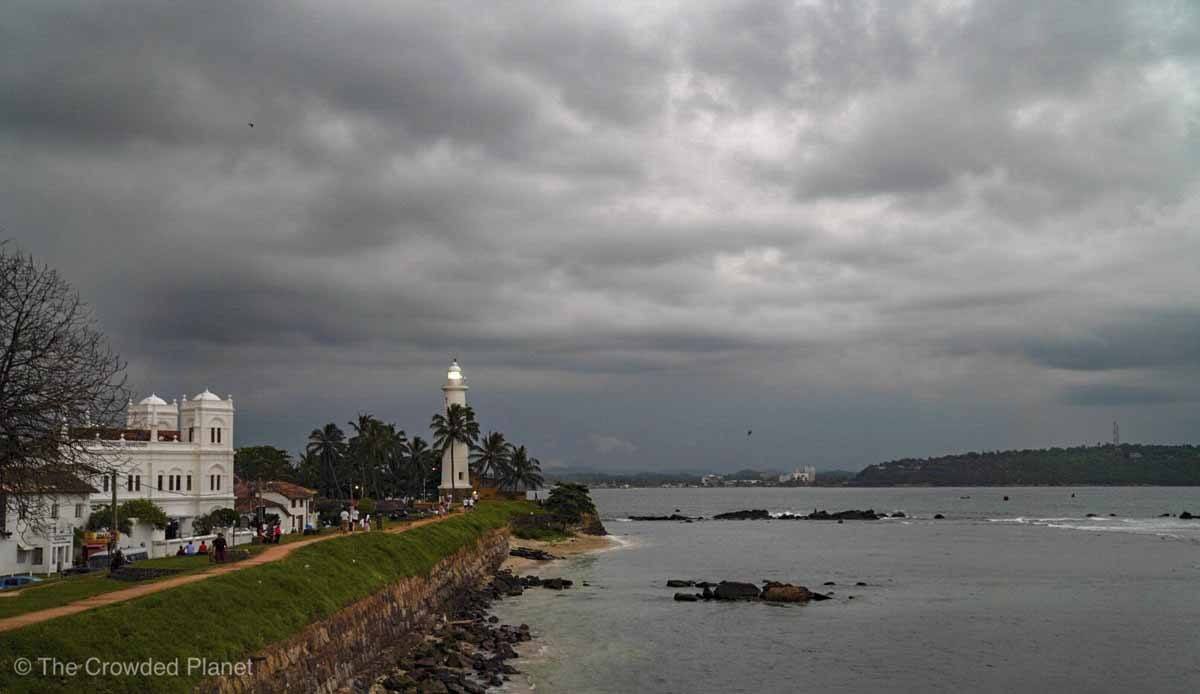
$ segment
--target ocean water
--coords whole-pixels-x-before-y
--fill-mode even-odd
[[[502,621],[530,623],[536,635],[513,688],[532,687],[539,692],[1200,692],[1200,522],[1158,517],[1161,513],[1200,512],[1200,488],[1076,488],[800,489],[664,489],[596,490],[592,494],[618,544],[614,549],[549,564],[540,573],[574,579],[577,587],[562,593],[537,589],[495,606]],[[667,578],[791,582],[834,592],[835,600],[799,606],[674,602]],[[678,512],[695,516],[749,508],[801,512],[869,507],[889,512],[903,510],[911,518],[866,522],[754,521],[632,522],[628,516]]]

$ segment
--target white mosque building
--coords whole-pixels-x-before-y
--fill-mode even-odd
[[[442,479],[438,489],[442,497],[449,496],[455,499],[460,499],[470,494],[472,490],[469,471],[469,447],[461,442],[455,442],[443,452],[442,465]],[[447,411],[451,405],[467,406],[466,394],[469,388],[457,360],[453,360],[448,370],[446,383],[442,387],[444,398],[444,407]]]
[[[91,483],[99,491],[91,497],[92,509],[110,503],[114,484],[118,504],[131,499],[148,499],[163,509],[167,516],[178,523],[178,535],[192,535],[192,523],[195,518],[221,508],[235,508],[233,430],[235,409],[231,395],[224,400],[207,389],[190,399],[186,395],[169,403],[154,394],[128,406],[126,429],[115,438],[96,443],[104,468],[110,471],[92,479]]]

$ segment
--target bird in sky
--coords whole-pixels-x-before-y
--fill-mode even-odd
[[[748,430],[747,433],[747,435],[748,437],[752,435],[752,430]]]

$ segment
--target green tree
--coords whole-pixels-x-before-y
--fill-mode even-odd
[[[344,432],[335,424],[331,422],[320,429],[314,429],[309,435],[306,452],[317,457],[320,465],[320,483],[318,487],[324,496],[329,497],[344,498],[343,490],[338,473],[346,458],[346,438]]]
[[[451,404],[447,409],[445,414],[438,413],[433,416],[430,427],[434,435],[434,449],[440,452],[449,450],[450,456],[452,492],[457,481],[458,463],[455,459],[454,443],[463,443],[470,449],[479,438],[479,426],[475,419],[473,408],[468,405]],[[468,464],[465,459],[462,464]]]
[[[236,475],[243,480],[272,480],[295,481],[296,471],[290,455],[287,451],[271,446],[252,446],[238,449],[235,454],[234,465]]]
[[[426,486],[429,479],[438,479],[440,471],[440,458],[424,439],[415,435],[408,444],[408,469],[409,491],[410,495],[425,499]]]
[[[354,464],[356,482],[352,486],[352,496],[364,496],[369,488],[374,487],[378,496],[378,474],[384,463],[386,457],[389,437],[382,422],[369,413],[360,413],[356,421],[349,423],[354,432],[349,442],[349,452]]]
[[[507,468],[501,472],[500,488],[515,492],[518,488],[533,489],[540,488],[544,481],[541,471],[541,465],[539,460],[529,456],[525,446],[513,447],[512,448]]]
[[[143,499],[132,499],[117,506],[117,529],[123,534],[128,535],[132,529],[131,519],[153,524],[157,529],[165,529],[169,522],[169,518],[161,508],[149,500]],[[111,506],[101,506],[89,516],[87,523],[88,530],[94,531],[110,527],[112,523],[112,517]]]
[[[546,510],[572,523],[581,522],[583,514],[596,515],[596,510],[588,489],[585,485],[573,483],[559,483],[552,488],[544,505]]]
[[[193,522],[193,534],[202,535],[210,534],[215,528],[232,528],[238,525],[240,518],[239,514],[233,509],[229,508],[217,509],[208,514],[196,518]]]
[[[490,479],[494,482],[507,467],[511,457],[511,450],[503,434],[496,432],[491,432],[482,438],[477,446],[472,449],[471,457],[472,473],[479,477],[481,484]]]

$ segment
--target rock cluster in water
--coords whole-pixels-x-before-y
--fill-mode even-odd
[[[696,520],[702,520],[702,517],[690,517],[674,513],[669,515],[630,516],[630,520],[637,521],[677,521],[690,522]]]
[[[704,591],[700,593],[676,592],[673,600],[683,602],[693,602],[713,600],[720,601],[761,601],[783,603],[804,603],[831,599],[831,594],[827,595],[813,591],[803,586],[766,580],[761,588],[752,583],[732,581],[723,581],[716,583],[671,579],[667,581],[667,587],[700,587]]]
[[[571,588],[574,584],[572,580],[561,578],[541,578],[537,576],[529,575],[522,577],[513,574],[506,569],[497,573],[489,586],[492,595],[496,598],[501,598],[507,596],[520,596],[526,588],[540,587],[553,590],[562,590]]]
[[[510,556],[523,558],[540,561],[548,561],[562,558],[541,550],[534,549],[523,547],[514,547],[509,552]]]
[[[769,520],[773,519],[784,520],[874,520],[889,517],[887,513],[876,512],[872,509],[862,510],[853,509],[831,513],[824,510],[815,510],[809,515],[784,513],[774,517],[766,509],[754,509],[752,510],[742,510],[714,515],[714,520]],[[903,512],[897,512],[894,517],[906,517]]]

